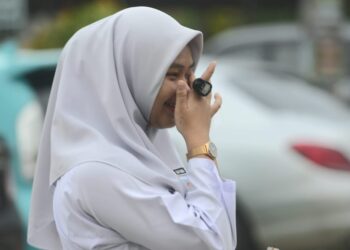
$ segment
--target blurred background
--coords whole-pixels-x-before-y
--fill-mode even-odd
[[[350,250],[350,60],[350,0],[301,0],[297,1],[257,0],[194,0],[190,1],[156,0],[152,1],[126,0],[54,0],[50,1],[30,0],[0,0],[0,250],[34,249],[27,245],[25,240],[32,184],[39,141],[52,81],[60,51],[69,38],[79,29],[84,26],[127,7],[143,5],[158,8],[176,18],[181,24],[203,31],[205,38],[204,54],[198,68],[202,71],[211,60],[218,60],[218,65],[213,81],[224,98],[224,104],[213,125],[212,136],[219,147],[219,161],[222,175],[237,181],[237,222],[239,250],[257,250],[272,246],[285,250]],[[180,152],[185,151],[183,143],[176,133],[171,132]]]

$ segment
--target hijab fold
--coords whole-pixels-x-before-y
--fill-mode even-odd
[[[202,34],[198,31],[187,28],[165,13],[148,7],[128,8],[85,27],[78,31],[68,42],[64,48],[57,66],[50,97],[42,135],[33,187],[28,233],[28,242],[37,247],[47,249],[61,249],[53,217],[52,202],[55,181],[72,168],[84,162],[103,162],[119,169],[150,185],[170,186],[184,194],[184,188],[172,170],[181,166],[166,130],[149,128],[147,126],[153,103],[161,86],[168,68],[186,45],[190,46],[195,66],[202,51]]]

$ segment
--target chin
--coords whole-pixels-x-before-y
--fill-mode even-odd
[[[170,125],[166,128],[171,128],[175,127],[175,124],[171,124],[173,125]]]
[[[171,121],[166,121],[161,124],[160,124],[159,128],[162,129],[171,128],[175,126],[175,121],[173,120]]]
[[[158,129],[164,129],[171,128],[175,126],[175,122],[173,121],[169,122],[171,121],[163,121],[165,122],[160,122],[156,124],[150,124],[150,128],[151,127]]]
[[[176,125],[174,124],[166,124],[164,125],[159,127],[159,129],[165,129],[172,128]]]

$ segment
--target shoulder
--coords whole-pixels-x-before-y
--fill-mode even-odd
[[[92,185],[96,187],[98,183],[99,186],[108,185],[115,185],[119,183],[121,185],[131,182],[139,182],[138,180],[129,174],[121,170],[117,167],[111,165],[107,163],[94,161],[95,162],[87,162],[81,163],[73,167],[66,173],[61,177],[60,181],[63,185],[68,184],[71,188],[76,187],[80,189],[83,187],[88,187]]]
[[[59,186],[75,196],[95,199],[100,194],[126,197],[130,196],[130,193],[152,193],[162,187],[151,186],[130,174],[120,169],[116,166],[113,166],[107,163],[101,162],[85,162],[75,166],[60,178],[59,182]]]
[[[125,172],[114,166],[105,163],[97,162],[87,162],[74,166],[56,182],[55,195],[61,204],[68,204],[72,210],[74,207],[78,211],[83,211],[89,214],[100,214],[99,212],[106,204],[111,202],[111,200],[118,201],[117,203],[124,203],[131,199],[135,193],[141,194],[146,189],[152,189],[152,188]]]

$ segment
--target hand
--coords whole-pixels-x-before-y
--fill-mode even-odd
[[[185,140],[188,150],[201,145],[209,141],[209,136],[211,121],[212,118],[219,109],[222,103],[222,97],[218,94],[213,95],[215,100],[213,104],[211,104],[211,92],[207,97],[202,97],[195,93],[194,91],[185,81],[179,80],[177,83],[176,99],[175,114],[175,124],[179,132],[181,133]],[[216,63],[212,61],[202,75],[201,78],[205,80],[209,81],[215,70]],[[195,78],[196,77],[192,74],[190,81],[192,83]]]

